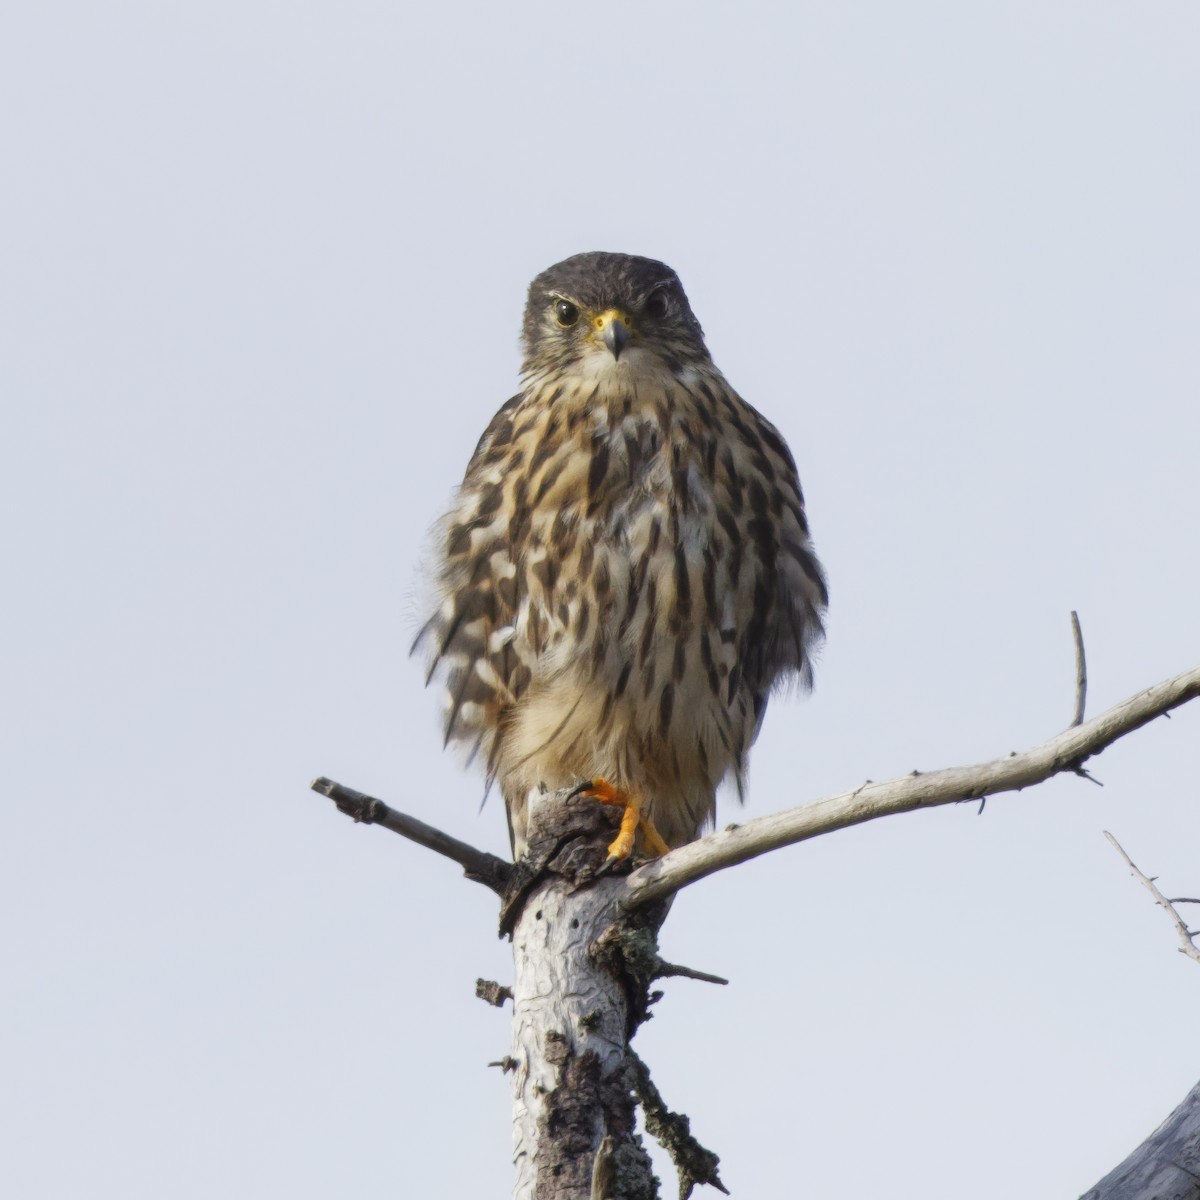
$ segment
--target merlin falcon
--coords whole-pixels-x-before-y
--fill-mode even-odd
[[[713,363],[677,274],[661,262],[618,253],[577,254],[541,273],[531,284],[524,316],[522,389],[497,412],[477,445],[454,504],[436,533],[435,610],[416,640],[429,652],[429,676],[446,683],[445,737],[479,759],[505,799],[514,858],[524,852],[531,801],[566,787],[625,808],[610,857],[662,853],[695,838],[714,817],[717,786],[731,776],[741,796],[748,755],[773,690],[792,680],[811,685],[811,648],[821,635],[828,590],[811,544],[800,485],[791,454],[777,430],[733,390]]]

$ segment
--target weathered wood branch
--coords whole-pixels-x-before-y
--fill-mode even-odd
[[[1197,1084],[1173,1113],[1122,1163],[1102,1179],[1082,1200],[1200,1200],[1200,1084]],[[1133,875],[1148,889],[1158,905],[1164,908],[1175,927],[1181,943],[1179,951],[1200,963],[1200,950],[1195,943],[1196,931],[1191,930],[1175,908],[1175,904],[1200,902],[1191,898],[1167,898],[1157,886],[1155,878],[1146,876],[1134,863],[1114,836],[1105,830],[1105,837],[1120,855]]]
[[[1082,725],[1085,715],[1087,686],[1087,675],[1086,658],[1080,621],[1076,610],[1071,610],[1071,619],[1075,658],[1076,675],[1075,684],[1075,706],[1070,727]]]
[[[1175,907],[1176,903],[1196,903],[1191,898],[1180,898],[1172,900],[1165,896],[1156,885],[1156,877],[1149,877],[1139,870],[1117,840],[1110,832],[1104,831],[1105,837],[1121,856],[1133,875],[1147,888],[1159,906],[1165,910],[1174,925],[1180,941],[1179,952],[1200,963],[1200,950],[1195,941],[1198,931],[1190,929]]]
[[[1199,666],[1140,692],[1092,719],[1074,726],[1029,750],[979,764],[931,771],[882,782],[868,781],[854,789],[718,831],[641,866],[627,877],[621,901],[626,908],[655,903],[708,875],[788,845],[888,815],[976,799],[1041,783],[1059,773],[1070,772],[1091,779],[1082,764],[1121,738],[1200,695]],[[378,824],[460,863],[468,876],[503,895],[507,888],[510,904],[523,898],[513,895],[514,867],[504,860],[462,842],[363,793],[321,777],[313,781],[311,788],[334,799],[340,809],[358,821]],[[1077,673],[1077,714],[1083,696]],[[1077,668],[1086,680],[1081,656]],[[506,933],[512,919],[502,922]]]
[[[467,878],[483,884],[502,895],[512,872],[511,864],[496,856],[480,850],[404,813],[399,812],[380,800],[321,776],[311,782],[311,789],[334,800],[339,810],[352,818],[355,822],[379,825],[460,864]]]
[[[720,982],[720,978],[663,962],[657,951],[657,932],[673,893],[708,875],[787,845],[883,816],[1019,790],[1068,771],[1091,779],[1083,764],[1119,738],[1200,695],[1200,667],[1154,686],[1023,753],[997,760],[876,783],[726,829],[630,870],[628,862],[609,870],[606,863],[616,812],[572,798],[569,789],[545,799],[531,828],[527,854],[512,865],[391,808],[374,798],[321,777],[312,785],[357,821],[379,824],[452,860],[501,896],[501,930],[512,936],[514,955],[512,1051],[497,1064],[512,1077],[517,1200],[653,1200],[658,1185],[634,1127],[635,1092],[675,1159],[685,1194],[697,1181],[720,1187],[716,1157],[689,1137],[686,1118],[666,1111],[628,1041],[659,994],[649,992],[652,980],[674,974]],[[1155,1195],[1200,1200],[1200,1085],[1149,1141],[1091,1192],[1086,1200],[1148,1200]],[[1076,715],[1080,716],[1087,684],[1081,637],[1077,635]],[[481,995],[502,1004],[510,989],[484,984]]]
[[[1177,1108],[1129,1157],[1094,1186],[1079,1200],[1200,1200],[1200,1082]]]
[[[630,907],[660,901],[704,877],[782,847],[884,816],[969,800],[1032,786],[1066,771],[1089,777],[1082,766],[1088,759],[1141,726],[1200,695],[1200,671],[1198,667],[1142,691],[1087,722],[1072,727],[1032,749],[988,762],[911,775],[883,782],[866,782],[855,789],[715,832],[636,869],[628,878],[624,903]]]

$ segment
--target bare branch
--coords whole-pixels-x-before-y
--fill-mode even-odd
[[[1120,844],[1111,833],[1105,830],[1104,835],[1121,856],[1133,875],[1148,889],[1158,905],[1166,911],[1175,926],[1181,943],[1178,951],[1200,963],[1200,948],[1195,943],[1196,932],[1190,930],[1175,908],[1173,904],[1193,901],[1171,901],[1158,889],[1153,878],[1148,877],[1138,869]]]
[[[654,976],[657,979],[673,977],[687,978],[719,985],[728,985],[728,979],[681,965],[660,960],[659,964]]]
[[[1076,677],[1074,714],[1069,728],[1081,725],[1084,719],[1087,688],[1087,676],[1086,659],[1080,622],[1076,611],[1071,610],[1071,620],[1075,652]]]
[[[501,858],[480,850],[412,817],[392,809],[382,801],[323,777],[319,777],[310,784],[312,789],[334,800],[338,809],[358,822],[379,825],[460,864],[468,878],[483,884],[499,894],[503,894],[512,866]]]
[[[670,1111],[666,1106],[643,1061],[630,1049],[629,1055],[635,1074],[634,1089],[642,1105],[646,1130],[666,1149],[676,1168],[679,1178],[679,1193],[681,1200],[688,1200],[696,1183],[706,1184],[725,1194],[730,1195],[718,1175],[719,1156],[701,1145],[690,1132],[690,1122],[688,1116]]]
[[[963,801],[1038,784],[1061,772],[1082,772],[1083,762],[1130,732],[1200,695],[1200,666],[1192,670],[1148,688],[1098,716],[1020,754],[970,766],[952,768],[875,783],[723,830],[669,852],[664,857],[640,866],[627,877],[623,906],[630,908],[661,900],[705,876],[790,844],[887,815]]]

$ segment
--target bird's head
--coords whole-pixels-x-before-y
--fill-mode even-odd
[[[701,329],[675,271],[657,260],[609,252],[588,252],[571,257],[539,274],[530,286],[523,327],[524,361],[525,376],[569,367],[606,371],[678,370],[682,364],[709,360]]]

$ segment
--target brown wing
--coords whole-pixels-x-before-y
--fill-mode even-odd
[[[471,459],[454,505],[435,533],[439,561],[435,581],[438,606],[414,640],[413,651],[425,646],[429,655],[427,681],[440,674],[446,686],[444,741],[465,744],[472,759],[482,751],[491,779],[498,746],[498,731],[503,713],[527,688],[531,672],[514,649],[512,636],[518,603],[513,541],[519,530],[504,483],[512,474],[513,424],[522,396],[511,398],[495,415],[480,440]]]
[[[713,513],[725,555],[714,573],[711,560],[706,566],[703,590],[730,597],[733,604],[708,602],[711,615],[720,611],[716,640],[704,655],[705,667],[717,673],[710,686],[719,690],[731,714],[744,703],[748,709],[746,726],[730,726],[729,765],[741,794],[746,753],[759,731],[772,690],[793,680],[810,687],[812,645],[823,636],[822,617],[828,598],[824,576],[810,541],[801,488],[792,455],[777,429],[713,372],[715,378],[694,380],[689,389],[699,414],[709,414],[717,435],[705,449],[705,474],[714,491]]]

